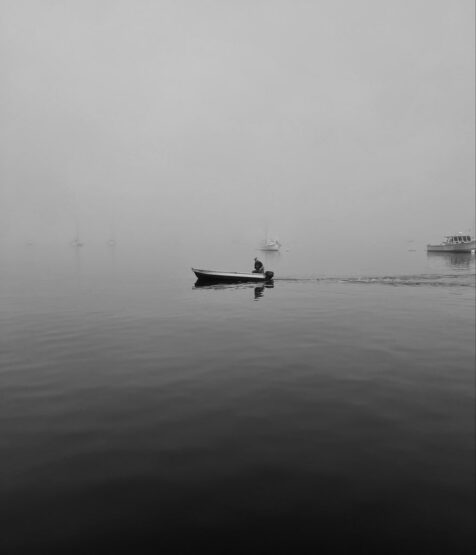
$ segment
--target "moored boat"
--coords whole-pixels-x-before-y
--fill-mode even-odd
[[[259,248],[262,251],[279,251],[281,246],[281,244],[277,238],[275,238],[269,237],[268,232],[268,227],[266,224],[265,235],[265,236]]]
[[[211,270],[206,270],[191,268],[200,282],[219,283],[228,283],[251,282],[259,282],[264,283],[272,281],[274,274],[272,271],[267,271],[263,273],[251,273],[229,272],[223,272]]]
[[[469,235],[465,235],[461,233],[454,235],[446,236],[444,241],[439,244],[427,244],[427,252],[441,252],[466,253],[474,251],[476,247],[476,241]]]
[[[260,248],[260,250],[265,251],[279,251],[281,245],[279,241],[277,240],[267,240],[266,239]]]

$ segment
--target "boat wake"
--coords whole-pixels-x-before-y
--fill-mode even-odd
[[[367,276],[355,277],[333,278],[318,278],[317,281],[322,282],[347,283],[356,284],[379,284],[395,286],[422,286],[445,287],[476,287],[475,274],[419,274],[415,275],[387,276]]]

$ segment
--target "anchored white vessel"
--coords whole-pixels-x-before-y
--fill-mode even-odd
[[[268,225],[266,225],[265,230],[265,236],[259,248],[262,251],[279,251],[281,244],[277,238],[273,238],[269,236],[268,231]]]
[[[260,250],[265,251],[279,251],[281,245],[279,241],[277,240],[267,240],[266,239],[260,248]]]
[[[474,251],[476,247],[476,242],[470,235],[460,234],[454,235],[446,236],[444,241],[439,244],[427,244],[427,252],[453,252],[466,253]]]

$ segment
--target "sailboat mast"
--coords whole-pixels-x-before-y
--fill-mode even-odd
[[[76,234],[72,244],[77,247],[82,246],[82,243],[80,239],[80,231],[79,216],[79,212],[76,192],[74,188],[73,191],[73,201],[74,205],[73,208]]]

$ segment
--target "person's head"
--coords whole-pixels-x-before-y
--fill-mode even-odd
[[[259,259],[256,257],[253,259],[256,261]]]

